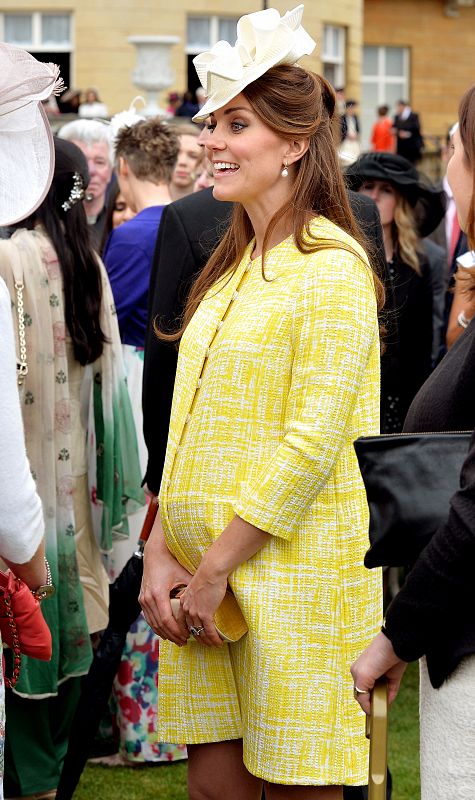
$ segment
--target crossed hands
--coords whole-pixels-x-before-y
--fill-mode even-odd
[[[179,646],[186,646],[191,633],[199,643],[211,647],[220,647],[223,643],[216,630],[213,619],[214,615],[224,596],[227,586],[227,577],[216,578],[206,574],[206,570],[198,568],[194,576],[189,572],[167,551],[156,552],[153,544],[149,539],[144,554],[144,570],[139,600],[146,620],[152,629],[163,639],[169,640]],[[182,586],[186,587],[179,594],[180,606],[176,619],[173,613],[169,594],[175,589]]]

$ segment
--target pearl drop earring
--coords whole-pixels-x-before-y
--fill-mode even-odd
[[[289,171],[288,173],[287,163],[285,160],[283,168],[281,172],[281,176],[285,178],[286,177],[288,177]]]

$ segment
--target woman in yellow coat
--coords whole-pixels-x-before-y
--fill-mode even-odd
[[[236,48],[223,43],[194,60],[209,99],[197,118],[210,120],[200,137],[215,171],[215,198],[236,201],[233,223],[192,290],[184,320],[165,467],[159,501],[160,513],[146,547],[141,602],[148,621],[162,638],[159,674],[159,735],[163,740],[186,742],[189,748],[189,790],[191,799],[259,800],[264,781],[268,800],[284,798],[342,798],[342,785],[365,784],[368,768],[363,716],[354,702],[349,665],[381,624],[380,576],[362,567],[367,541],[367,503],[352,444],[355,437],[379,432],[379,343],[377,311],[383,290],[370,267],[346,197],[331,132],[335,95],[325,80],[292,64],[315,45],[300,25],[302,6],[282,17],[273,8],[240,19]],[[236,643],[223,643],[212,620],[229,584],[244,615],[249,631]],[[173,617],[169,591],[186,583],[176,621]]]

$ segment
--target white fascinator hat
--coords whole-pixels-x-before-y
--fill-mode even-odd
[[[22,48],[0,42],[0,183],[1,189],[0,212],[0,227],[12,224],[29,216],[43,201],[50,187],[54,168],[54,149],[51,129],[41,101],[46,99],[53,93],[59,93],[64,86],[57,66],[39,62]]]
[[[304,55],[310,55],[317,44],[301,25],[304,6],[300,5],[281,16],[276,9],[271,8],[246,15],[240,18],[237,24],[237,40],[234,46],[225,41],[220,41],[210,50],[199,54],[193,60],[199,79],[206,93],[207,101],[193,118],[194,122],[200,122],[234,98],[248,85],[260,77],[272,67],[283,64],[293,65]]]
[[[145,121],[146,117],[138,113],[136,104],[139,100],[145,107],[145,99],[141,96],[136,96],[131,102],[129,108],[121,112],[116,113],[110,120],[109,125],[109,135],[111,148],[115,159],[115,150],[117,137],[124,127],[131,127],[141,121]]]

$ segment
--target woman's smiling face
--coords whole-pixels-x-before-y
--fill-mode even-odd
[[[281,175],[289,143],[273,132],[257,115],[244,95],[240,94],[210,116],[207,126],[200,135],[200,144],[205,145],[207,156],[213,165],[214,177],[214,195],[216,199],[240,202],[245,205],[255,199],[263,200],[276,189],[281,189],[282,181],[288,180]]]

